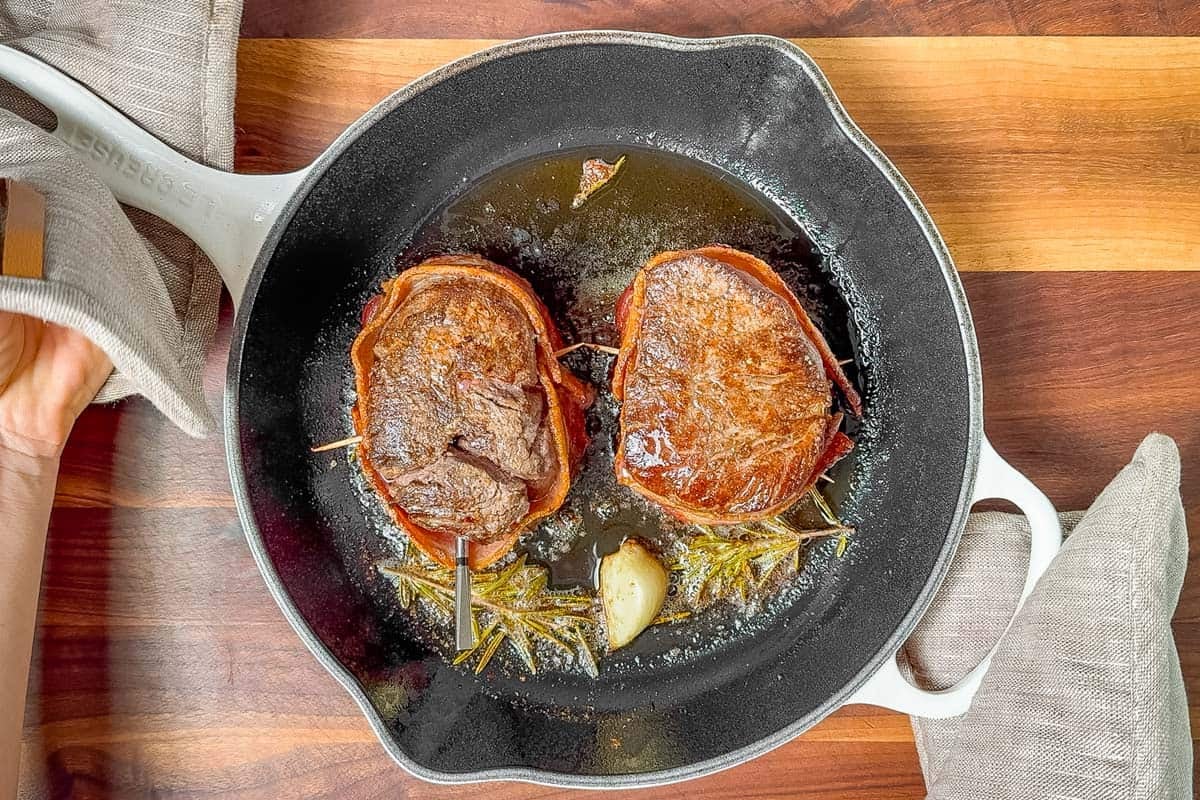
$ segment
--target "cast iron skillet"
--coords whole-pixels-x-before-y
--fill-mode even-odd
[[[310,168],[285,176],[235,176],[198,166],[156,141],[79,85],[20,53],[0,47],[0,74],[58,113],[58,135],[92,164],[121,200],[159,214],[195,239],[217,264],[238,306],[226,391],[225,424],[231,480],[246,535],[269,589],[304,642],[359,703],[389,753],[407,770],[433,781],[523,780],[577,787],[638,786],[688,779],[739,763],[786,742],[846,702],[870,702],[917,714],[946,717],[966,709],[987,661],[948,693],[922,693],[900,678],[894,658],[946,572],[973,501],[1007,497],[1029,514],[1034,534],[1027,593],[1058,547],[1060,534],[1052,508],[1041,493],[997,456],[983,437],[980,371],[969,311],[946,248],[908,184],[848,118],[813,61],[785,40],[755,36],[692,41],[642,33],[586,32],[526,39],[475,54],[431,73],[391,96],[350,127]],[[348,348],[362,303],[388,274],[409,233],[473,182],[519,159],[574,146],[659,148],[716,166],[803,227],[825,254],[825,276],[845,304],[867,411],[857,449],[839,473],[833,497],[858,530],[843,559],[817,548],[806,571],[814,584],[763,629],[682,663],[663,665],[654,656],[673,642],[671,630],[644,635],[632,652],[605,660],[598,680],[548,672],[523,682],[450,668],[354,578],[361,565],[347,564],[347,540],[369,548],[377,534],[344,469],[320,469],[307,446],[342,435]],[[550,280],[537,263],[520,265],[536,286]]]

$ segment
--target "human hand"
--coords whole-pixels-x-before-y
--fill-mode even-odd
[[[78,331],[20,314],[0,310],[0,451],[41,461],[57,459],[76,418],[94,397],[112,370],[112,365],[106,354]]]
[[[108,357],[79,332],[19,314],[0,311],[0,640],[5,646],[0,655],[0,796],[15,796],[21,747],[21,718],[27,687],[30,648],[33,639],[42,558],[55,486],[59,455],[78,414],[94,396],[112,369]]]

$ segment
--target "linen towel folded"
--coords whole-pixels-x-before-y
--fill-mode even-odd
[[[199,385],[206,352],[215,332],[221,284],[214,268],[200,249],[174,228],[141,211],[121,208],[80,157],[41,127],[53,127],[52,114],[0,80],[0,175],[30,183],[46,197],[44,280],[0,276],[0,309],[29,314],[81,330],[106,351],[116,368],[97,398],[100,403],[140,392],[191,435],[205,435],[214,424]],[[34,55],[84,83],[145,128],[186,155],[217,168],[232,169],[236,45],[242,0],[0,0],[0,41]]]
[[[1187,565],[1188,538],[1179,489],[1180,466],[1177,445],[1168,437],[1152,433],[1087,511],[1060,515],[1069,536],[1003,639],[968,713],[949,720],[912,720],[930,799],[973,800],[1076,798],[1083,800],[1185,800],[1192,797],[1192,747],[1184,685],[1170,625]],[[1029,532],[1023,516],[995,513],[973,514],[946,581],[902,653],[917,684],[930,689],[947,688],[968,672],[995,643],[1015,606],[1028,560]]]

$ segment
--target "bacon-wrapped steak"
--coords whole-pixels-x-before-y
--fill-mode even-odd
[[[726,246],[711,246],[694,250],[660,253],[640,270],[617,304],[620,349],[613,377],[613,395],[622,402],[615,468],[618,481],[661,505],[667,512],[687,522],[722,525],[773,517],[797,501],[824,471],[849,450],[852,442],[840,431],[841,415],[832,412],[831,382],[837,384],[854,414],[861,414],[861,400],[820,333],[782,279],[764,261]]]
[[[526,281],[511,271],[473,255],[448,255],[427,260],[385,283],[383,294],[366,305],[363,328],[351,348],[358,397],[351,413],[356,432],[363,437],[357,452],[366,474],[397,522],[421,550],[445,566],[453,565],[456,537],[471,539],[471,568],[483,568],[508,552],[523,529],[560,507],[587,444],[583,413],[594,399],[592,388],[561,367],[553,355],[563,344],[548,312]]]

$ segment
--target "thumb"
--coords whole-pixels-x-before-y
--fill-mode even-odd
[[[16,372],[23,352],[26,346],[25,338],[25,327],[20,315],[12,312],[0,310],[0,393],[4,390]]]

